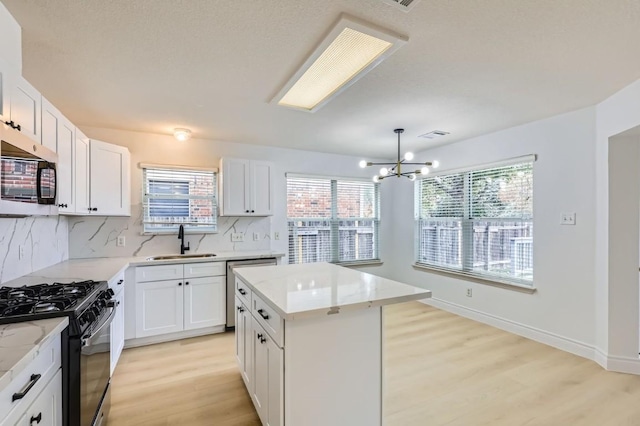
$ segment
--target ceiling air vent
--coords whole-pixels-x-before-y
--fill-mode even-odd
[[[410,11],[420,0],[381,0],[385,3],[396,7],[406,12]]]
[[[428,139],[435,139],[449,134],[449,132],[439,130],[436,130],[429,132],[418,136],[418,137]]]

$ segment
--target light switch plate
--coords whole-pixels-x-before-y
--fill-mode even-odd
[[[126,242],[125,238],[126,237],[121,235],[117,237],[116,244],[117,247],[125,247]]]
[[[244,234],[242,233],[231,233],[231,241],[234,242],[243,242],[244,240]]]
[[[258,232],[254,232],[253,235],[253,239],[254,241],[258,241],[260,238],[260,234]]]
[[[561,218],[561,225],[575,225],[576,223],[576,213],[570,212],[566,213],[562,213]]]

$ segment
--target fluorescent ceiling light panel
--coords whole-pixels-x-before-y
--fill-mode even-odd
[[[314,112],[388,57],[406,42],[407,38],[347,16],[343,16],[315,50],[272,101],[279,105]]]

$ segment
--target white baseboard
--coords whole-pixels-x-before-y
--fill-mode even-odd
[[[453,303],[435,298],[421,300],[424,303],[455,314],[510,332],[553,347],[591,360],[595,360],[595,347],[575,340],[564,337],[542,330],[496,316],[488,314]]]
[[[225,327],[223,324],[222,326],[208,327],[205,328],[165,334],[154,336],[139,338],[125,340],[124,349],[166,342],[178,340],[223,332],[225,331]]]
[[[596,362],[606,370],[623,373],[640,375],[640,358],[613,356],[607,354],[599,348],[574,340],[503,318],[485,313],[437,298],[423,299],[421,302],[466,318],[474,320],[530,339]]]

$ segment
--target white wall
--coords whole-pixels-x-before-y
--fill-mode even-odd
[[[191,242],[194,252],[237,250],[271,249],[286,252],[288,247],[286,216],[286,172],[303,173],[332,176],[371,177],[371,172],[360,169],[357,164],[360,158],[236,143],[194,139],[184,142],[178,142],[172,136],[87,127],[82,129],[89,137],[128,147],[131,152],[132,164],[132,211],[134,215],[130,218],[85,217],[70,219],[70,254],[71,258],[115,256],[145,255],[177,252],[179,245],[175,235],[150,237],[141,235],[140,208],[142,189],[142,172],[137,163],[178,164],[207,167],[218,167],[220,157],[233,157],[271,161],[275,164],[274,175],[274,216],[265,218],[219,218],[221,233],[210,235],[188,235],[186,240]],[[232,244],[229,235],[225,233],[233,223],[237,232],[248,232],[244,242]],[[384,222],[388,212],[383,209],[384,218],[380,229],[383,241],[388,237],[390,222]],[[115,246],[116,235],[126,235],[127,245],[123,248]],[[280,232],[280,240],[272,241],[263,235]],[[252,232],[261,232],[262,240],[256,243],[252,239]],[[383,187],[381,195],[383,200],[391,195]],[[384,268],[376,268],[379,274],[385,274]],[[386,255],[384,249],[381,254],[383,261]]]
[[[0,284],[29,273],[68,259],[68,234],[67,219],[61,215],[53,217],[0,218]],[[19,247],[24,249],[24,256],[19,258]]]
[[[615,158],[611,158],[610,148],[618,142],[613,137],[640,125],[640,79],[597,105],[596,176],[597,211],[596,260],[596,295],[598,303],[596,307],[598,362],[610,369],[640,373],[640,364],[638,360],[638,316],[632,313],[638,313],[637,264],[630,266],[636,275],[635,279],[617,279],[625,275],[615,270],[617,257],[625,254],[618,251],[615,233],[610,233],[610,224],[613,220],[611,213],[622,206],[611,203],[610,185],[611,173],[614,172]]]
[[[534,282],[537,292],[531,294],[432,273],[412,268],[414,253],[412,241],[414,233],[413,200],[413,186],[406,183],[394,187],[394,202],[397,216],[394,221],[393,260],[396,279],[431,289],[435,300],[445,301],[445,307],[467,315],[494,323],[512,324],[533,332],[541,331],[545,334],[559,337],[563,348],[587,356],[595,343],[595,280],[594,276],[595,214],[595,108],[592,107],[423,152],[417,156],[419,161],[438,159],[443,170],[492,162],[534,153],[539,157],[534,166]],[[576,226],[560,226],[561,212],[576,212]],[[466,288],[473,288],[473,298],[466,297]]]

